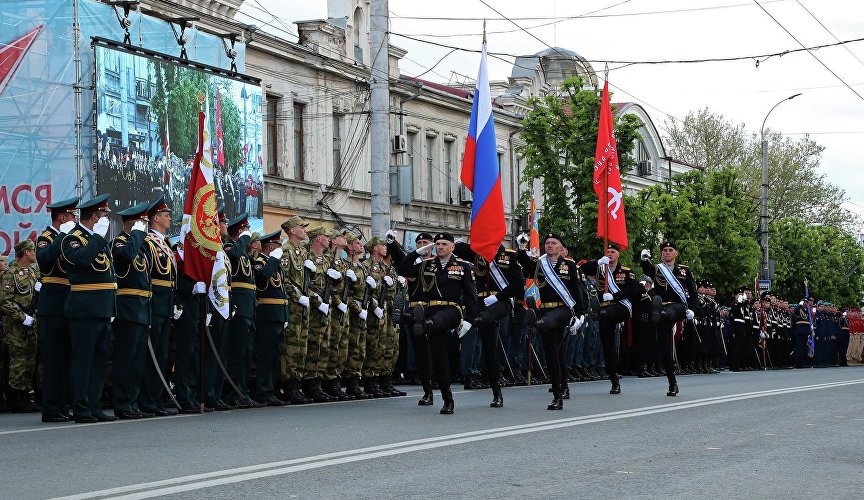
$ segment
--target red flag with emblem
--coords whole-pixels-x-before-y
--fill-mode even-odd
[[[613,120],[608,91],[608,82],[605,82],[602,95],[594,169],[593,186],[598,198],[598,225],[597,236],[618,244],[623,252],[628,246],[623,195]]]

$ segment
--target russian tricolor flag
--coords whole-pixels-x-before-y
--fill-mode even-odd
[[[461,181],[473,194],[470,234],[470,248],[488,261],[492,261],[504,237],[506,231],[500,175],[492,110],[492,103],[487,71],[486,45],[484,40],[482,48],[481,62],[475,90],[472,109],[461,174]]]

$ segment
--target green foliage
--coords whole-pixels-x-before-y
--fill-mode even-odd
[[[562,83],[561,93],[533,99],[528,103],[533,108],[523,122],[522,138],[526,144],[519,149],[527,163],[522,179],[529,184],[540,178],[544,197],[544,206],[538,206],[543,212],[538,224],[541,233],[554,232],[562,235],[574,249],[574,253],[599,252],[601,245],[596,238],[597,218],[597,199],[592,187],[593,171],[601,97],[596,91],[582,89],[583,81],[578,78],[571,78]],[[637,138],[637,128],[643,125],[636,117],[629,115],[616,118],[615,129],[622,174],[634,166],[630,144]],[[531,194],[526,192],[522,194],[520,201],[524,207]]]

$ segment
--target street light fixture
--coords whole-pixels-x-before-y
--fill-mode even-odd
[[[803,94],[797,93],[780,101],[772,107],[766,115],[763,121],[760,133],[761,139],[761,153],[762,157],[761,180],[761,219],[760,230],[762,253],[762,259],[760,277],[762,279],[769,279],[769,260],[768,237],[768,152],[767,141],[764,134],[765,124],[771,113],[782,103],[793,99]]]

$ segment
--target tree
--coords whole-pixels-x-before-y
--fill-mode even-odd
[[[597,219],[597,200],[592,186],[594,158],[597,137],[600,103],[600,95],[592,90],[584,90],[582,80],[576,77],[565,80],[559,93],[529,100],[529,105],[533,108],[523,122],[522,139],[526,142],[519,151],[527,159],[522,181],[530,185],[536,179],[541,179],[544,199],[543,214],[538,222],[541,233],[557,232],[580,252],[599,247],[596,237]],[[642,123],[633,115],[615,116],[615,128],[622,174],[635,164],[627,145],[632,144]],[[530,192],[523,192],[520,201],[524,208],[530,198]]]

